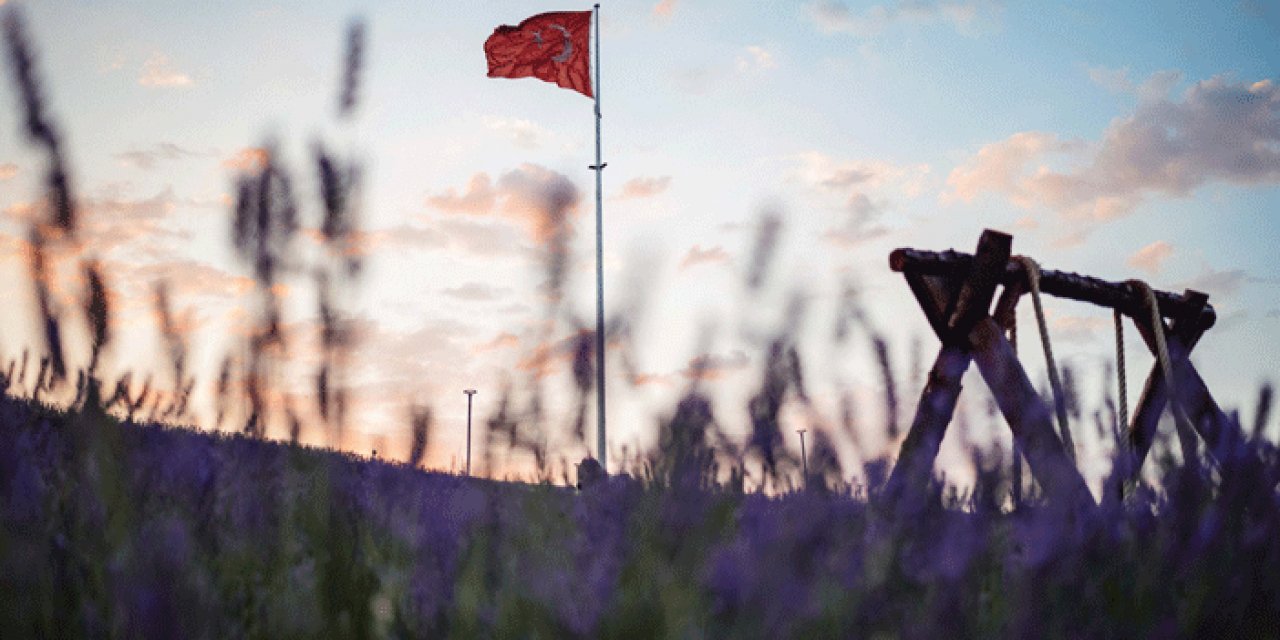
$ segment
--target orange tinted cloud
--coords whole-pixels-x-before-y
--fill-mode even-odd
[[[475,354],[498,350],[518,347],[520,342],[517,336],[508,332],[502,332],[491,340],[477,346],[472,350]]]
[[[703,354],[691,359],[687,368],[680,372],[685,378],[704,380],[717,380],[732,372],[746,369],[750,363],[750,359],[744,351],[736,350],[726,356],[711,354]]]
[[[450,188],[441,193],[427,198],[427,205],[445,213],[500,218],[520,226],[537,245],[546,244],[560,232],[564,231],[569,217],[577,215],[580,197],[577,189],[567,176],[540,166],[526,163],[517,168],[504,173],[495,181],[483,172],[472,176],[463,190]]]
[[[486,215],[492,213],[497,199],[497,194],[487,173],[480,172],[470,178],[465,188],[460,192],[454,188],[448,188],[443,193],[427,198],[427,204],[444,212],[477,215]]]
[[[9,180],[16,176],[19,170],[17,165],[13,163],[0,163],[0,182]]]
[[[143,63],[141,74],[138,79],[138,85],[153,87],[180,87],[192,84],[192,79],[187,74],[176,69],[172,61],[166,54],[156,52]]]
[[[1042,207],[1081,223],[1100,223],[1129,214],[1153,193],[1184,198],[1203,185],[1214,182],[1248,185],[1280,185],[1280,88],[1270,80],[1233,82],[1223,75],[1200,81],[1185,91],[1179,99],[1172,99],[1166,94],[1181,77],[1177,72],[1161,72],[1145,83],[1142,98],[1133,114],[1113,120],[1096,143],[1088,145],[1089,153],[1078,154],[1075,168],[1052,170],[1046,162],[1064,152],[1085,150],[1085,144],[1060,141],[1055,134],[1025,131],[985,146],[975,156],[952,171],[947,181],[953,190],[943,197],[969,201],[982,192],[1002,194],[1014,204],[1023,208]]]
[[[1163,263],[1173,252],[1173,247],[1165,241],[1157,241],[1144,247],[1131,256],[1127,261],[1127,265],[1144,270],[1153,275],[1158,273]]]
[[[639,177],[631,179],[624,184],[618,197],[622,199],[636,199],[652,197],[660,194],[667,190],[671,181],[671,176],[663,176],[659,177]]]
[[[248,147],[240,150],[222,162],[223,167],[232,170],[249,173],[259,171],[265,165],[269,158],[269,153],[267,149],[258,147]]]
[[[678,269],[683,270],[699,264],[719,264],[726,263],[729,257],[726,251],[720,246],[713,246],[705,249],[698,245],[694,245],[685,255],[679,263]]]

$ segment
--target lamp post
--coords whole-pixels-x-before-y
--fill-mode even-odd
[[[807,469],[807,456],[805,446],[804,434],[806,433],[806,429],[800,429],[796,431],[800,436],[802,452],[802,460],[804,479],[804,486],[807,490],[809,475]]]
[[[467,423],[466,454],[466,475],[470,477],[471,449],[471,425],[472,403],[473,396],[478,392],[474,389],[467,389],[463,391],[468,396]]]

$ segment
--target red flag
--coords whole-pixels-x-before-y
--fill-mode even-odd
[[[539,14],[525,20],[517,26],[499,26],[485,42],[484,48],[488,64],[488,77],[503,78],[534,77],[593,97],[589,60],[589,33],[592,11],[579,12],[555,12]]]

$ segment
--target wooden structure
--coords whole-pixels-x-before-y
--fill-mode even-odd
[[[1053,414],[1033,386],[1004,333],[1013,326],[1018,299],[1030,289],[1025,264],[1010,257],[1012,236],[987,229],[981,236],[975,254],[898,249],[890,254],[890,269],[903,274],[933,330],[942,343],[886,490],[888,495],[901,497],[903,492],[927,485],[944,433],[953,416],[963,376],[972,361],[976,363],[1034,476],[1051,502],[1092,508],[1096,503],[1053,426]],[[1038,283],[1041,293],[1087,302],[1113,309],[1132,319],[1153,355],[1157,353],[1155,331],[1164,331],[1178,401],[1211,454],[1220,457],[1239,432],[1217,405],[1187,356],[1205,331],[1217,321],[1204,293],[1188,290],[1181,295],[1156,291],[1154,296],[1159,315],[1158,328],[1137,282],[1115,283],[1071,273],[1040,270]],[[1136,477],[1152,444],[1159,418],[1171,397],[1159,362],[1152,366],[1128,431],[1127,477]],[[1104,500],[1119,499],[1122,483],[1106,487]],[[997,301],[996,287],[1003,288]]]

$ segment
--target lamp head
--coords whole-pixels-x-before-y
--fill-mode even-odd
[[[466,389],[465,391],[464,389],[464,394],[468,395],[469,396],[476,394],[478,392],[474,389]]]

